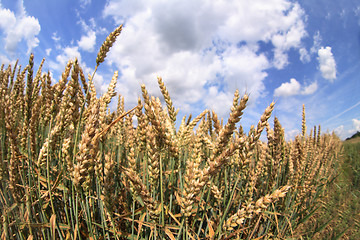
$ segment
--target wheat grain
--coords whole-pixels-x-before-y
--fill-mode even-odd
[[[163,94],[167,107],[169,116],[171,120],[172,125],[175,125],[177,112],[174,107],[168,91],[164,84],[161,77],[158,77],[158,83],[162,94]]]
[[[290,186],[284,186],[279,189],[275,190],[272,194],[268,194],[265,196],[260,198],[255,202],[249,202],[246,207],[240,208],[237,213],[229,217],[227,221],[224,224],[223,228],[227,230],[228,231],[234,230],[234,228],[239,226],[243,224],[246,218],[251,219],[255,217],[254,214],[258,215],[266,209],[267,209],[270,203],[273,203],[284,197],[290,188]]]
[[[109,153],[105,155],[104,171],[103,184],[103,193],[102,191],[103,196],[103,200],[108,210],[113,211],[114,211],[116,202],[114,201],[115,199],[115,184],[114,179],[115,175],[115,171],[114,166],[115,168],[115,162],[114,162],[110,153]]]
[[[303,103],[302,110],[302,136],[305,137],[306,135],[306,125],[305,110],[305,106]]]
[[[148,190],[141,180],[137,173],[131,169],[125,169],[124,173],[129,179],[132,183],[134,187],[134,190],[138,196],[142,199],[145,204],[146,207],[149,212],[150,216],[152,219],[156,219],[159,217],[159,213],[157,210],[158,203],[152,198]]]
[[[121,25],[118,27],[111,33],[109,35],[103,43],[102,46],[101,46],[97,56],[96,61],[97,66],[99,66],[105,59],[107,54],[112,46],[116,40],[117,36],[120,35],[120,34],[122,30],[122,25]]]
[[[100,104],[97,99],[91,106],[90,115],[79,143],[79,152],[76,158],[77,163],[74,167],[73,177],[75,185],[78,189],[81,187],[83,188],[85,192],[88,192],[93,179],[95,159],[96,159],[98,150],[98,142],[95,136],[99,131],[99,121],[98,116],[99,112]]]
[[[118,75],[118,71],[115,71],[110,83],[110,84],[106,93],[103,95],[101,99],[106,105],[107,106],[110,102],[113,97],[116,96],[115,88],[117,83]]]
[[[235,125],[240,119],[246,106],[246,104],[248,100],[248,95],[245,94],[241,99],[239,104],[235,106],[233,104],[233,106],[231,110],[230,116],[227,123],[223,129],[219,132],[219,136],[218,138],[217,145],[214,151],[214,156],[218,155],[225,147],[228,143],[232,134],[233,134],[236,126]],[[239,98],[237,93],[235,92],[234,98],[234,102]]]
[[[156,191],[156,187],[158,186],[158,183],[160,171],[160,154],[158,150],[158,144],[155,136],[153,127],[149,124],[146,129],[146,136],[147,140],[146,143],[146,147],[148,154],[148,167],[149,181],[151,188],[152,191]]]

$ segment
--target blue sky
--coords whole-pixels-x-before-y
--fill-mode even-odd
[[[95,84],[99,94],[106,91],[114,71],[119,70],[117,93],[125,97],[126,108],[134,107],[140,94],[140,84],[144,83],[152,95],[161,96],[157,84],[157,75],[162,77],[172,97],[175,107],[180,109],[179,117],[191,114],[195,115],[206,109],[214,109],[220,117],[227,118],[235,89],[250,93],[250,102],[241,121],[246,130],[252,124],[256,125],[264,109],[274,100],[276,104],[273,116],[277,116],[285,129],[287,140],[300,132],[302,104],[305,104],[308,129],[320,124],[323,131],[334,131],[343,139],[350,136],[360,129],[360,2],[347,0],[332,1],[322,0],[313,1],[261,0],[248,1],[242,0],[215,1],[203,0],[182,0],[172,1],[150,0],[97,1],[91,0],[31,1],[0,0],[0,59],[2,63],[8,64],[19,58],[22,66],[26,65],[30,53],[34,53],[36,66],[46,57],[44,71],[50,70],[56,82],[68,60],[78,58],[86,73],[92,73],[98,50],[108,34],[120,24],[124,24],[123,31],[96,75]]]

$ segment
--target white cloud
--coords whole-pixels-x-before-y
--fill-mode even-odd
[[[55,32],[53,33],[51,38],[57,43],[62,39],[59,37],[57,32]]]
[[[44,51],[46,51],[46,55],[49,56],[52,50],[51,48],[48,48]]]
[[[242,94],[246,91],[251,94],[251,99],[257,99],[263,92],[265,88],[263,82],[263,80],[267,77],[267,73],[263,70],[268,69],[270,64],[267,58],[262,54],[258,55],[251,48],[244,46],[239,48],[233,47],[228,47],[222,56],[222,65],[221,73],[224,77],[224,80],[229,90],[229,94],[232,95],[235,89],[239,89]]]
[[[335,134],[341,138],[342,139],[347,135],[347,131],[345,131],[344,126],[345,125],[342,125],[338,126],[338,127],[334,129]]]
[[[278,69],[282,69],[286,66],[288,65],[288,56],[285,52],[278,48],[274,50],[274,59],[273,63],[274,67]]]
[[[78,52],[78,47],[67,47],[63,50],[63,54],[57,56],[56,59],[57,61],[62,63],[62,67],[63,65],[64,67],[69,59],[73,59],[73,61],[76,57],[80,62],[81,60],[81,55],[79,51]]]
[[[300,83],[295,79],[294,78],[290,79],[290,82],[282,83],[281,86],[274,90],[274,96],[281,96],[286,97],[295,95],[299,94],[301,87]]]
[[[91,4],[91,0],[80,0],[80,5],[82,8],[86,8],[87,6]]]
[[[233,94],[223,92],[219,92],[217,88],[213,86],[208,89],[208,93],[207,98],[208,109],[214,110],[219,116],[226,116],[230,110],[230,108],[232,104]]]
[[[32,16],[28,16],[24,8],[22,1],[18,1],[18,8],[19,14],[15,16],[14,12],[4,8],[0,5],[0,29],[3,31],[5,44],[4,45],[5,50],[10,54],[14,54],[17,49],[19,43],[23,40],[26,42],[28,55],[32,49],[39,45],[39,39],[36,37],[39,33],[41,28],[38,19]]]
[[[78,45],[80,49],[85,51],[92,52],[94,51],[94,47],[96,43],[96,35],[94,31],[89,31],[87,35],[83,35],[80,40],[79,42],[78,40]]]
[[[340,139],[344,139],[343,140],[351,136],[357,132],[360,132],[360,120],[358,119],[352,119],[352,126],[347,128],[343,125],[338,126],[334,131],[336,134],[336,135],[340,137]]]
[[[335,60],[331,51],[331,47],[326,46],[328,47],[325,48],[321,47],[318,51],[318,57],[320,70],[322,74],[323,78],[324,78],[332,82],[336,79],[336,65]]]
[[[305,30],[304,22],[301,20],[304,16],[304,12],[298,4],[294,4],[291,10],[282,20],[284,21],[282,26],[287,26],[281,30],[283,31],[273,35],[271,41],[275,47],[274,54],[274,66],[278,69],[282,69],[288,65],[288,58],[286,53],[289,49],[294,48],[300,48],[301,42],[302,39],[307,36],[307,32]]]
[[[311,58],[310,60],[310,55],[306,49],[305,48],[301,48],[299,49],[300,59],[302,63],[306,63],[310,62]]]
[[[360,15],[360,6],[356,6],[358,7],[355,7],[353,11],[354,11],[355,15],[358,16]]]
[[[97,28],[96,23],[94,19],[95,18],[90,18],[89,20],[89,24],[87,24],[85,20],[81,18],[80,14],[78,17],[80,18],[78,22],[77,22],[81,27],[82,31],[85,32],[93,31]]]
[[[313,83],[307,86],[305,86],[301,92],[302,95],[310,95],[314,93],[317,89],[318,87],[317,82],[313,82]]]
[[[50,60],[49,61],[49,65],[51,69],[57,71],[57,72],[61,72],[65,69],[64,68],[69,60],[75,60],[76,57],[80,63],[81,61],[81,55],[78,47],[66,47],[61,50],[62,53],[56,56],[56,61]]]
[[[124,21],[124,19],[131,18],[129,17],[133,16],[138,13],[143,11],[147,7],[146,5],[151,1],[146,1],[146,2],[139,0],[134,0],[130,1],[108,1],[106,6],[104,10],[103,11],[104,16],[112,16],[117,23],[120,23]]]
[[[81,30],[84,34],[81,36],[80,40],[76,41],[80,49],[81,50],[89,52],[93,52],[96,44],[97,35],[99,34],[108,33],[109,31],[102,27],[97,26],[96,22],[94,18],[90,18],[87,22],[79,16],[78,17],[80,18],[77,23],[77,24],[81,26]]]
[[[298,129],[292,129],[294,130],[285,131],[285,139],[286,141],[293,140],[294,140],[296,136],[300,134],[300,130]]]
[[[360,131],[360,120],[356,119],[352,119],[353,125],[355,131]]]
[[[314,34],[313,39],[313,45],[310,49],[309,51],[304,47],[300,47],[299,49],[300,59],[302,63],[309,63],[311,60],[312,55],[317,54],[317,53],[320,48],[321,43],[322,39],[319,31],[318,31]]]
[[[107,91],[109,85],[107,84],[109,83],[105,83],[104,78],[102,75],[98,74],[97,73],[94,77],[94,85],[97,93],[101,95]]]
[[[317,53],[318,49],[320,49],[321,41],[322,43],[322,38],[319,31],[317,31],[313,37],[313,45],[310,50],[310,51],[312,54]]]
[[[104,28],[98,27],[97,26],[94,18],[90,18],[87,24],[79,15],[80,20],[76,23],[81,26],[81,31],[87,33],[81,36],[80,40],[73,40],[70,42],[70,46],[61,46],[61,39],[56,32],[53,33],[52,38],[56,45],[57,52],[59,53],[55,58],[55,60],[48,60],[50,69],[60,75],[63,71],[68,61],[77,59],[84,72],[86,78],[88,74],[92,74],[94,70],[86,65],[86,61],[82,61],[82,55],[83,51],[93,52],[96,42],[96,34],[105,32]],[[109,83],[104,80],[104,76],[98,71],[94,78],[94,84],[98,95],[100,95],[107,91],[108,85]],[[91,0],[83,3],[86,4],[90,4]],[[50,53],[51,49],[45,50]]]
[[[16,22],[16,18],[14,13],[8,9],[5,9],[0,6],[0,27],[6,31],[8,31],[14,26]]]
[[[318,87],[317,82],[313,82],[313,83],[307,86],[301,86],[301,85],[296,79],[292,78],[291,77],[290,82],[282,83],[281,86],[276,89],[275,88],[274,95],[276,97],[287,97],[297,95],[308,95],[312,94],[316,91]]]
[[[7,65],[11,64],[11,60],[6,57],[7,56],[1,55],[0,56],[0,62],[6,66]]]
[[[92,74],[94,70],[86,65],[86,63],[82,61],[81,52],[80,54],[79,47],[77,46],[69,46],[61,48],[61,54],[60,54],[56,56],[55,61],[51,60],[48,61],[49,65],[50,68],[52,73],[56,72],[59,76],[54,76],[57,78],[56,79],[60,77],[62,72],[64,71],[64,68],[67,64],[69,60],[75,61],[73,60],[77,59],[79,63],[79,64],[82,68],[85,76],[87,78],[88,74]],[[94,83],[96,90],[97,94],[101,95],[107,91],[108,85],[109,83],[104,81],[104,76],[97,72],[94,78]]]
[[[149,91],[153,94],[158,92],[156,81],[156,76],[162,76],[173,98],[174,104],[191,106],[200,101],[207,106],[216,106],[214,99],[232,99],[233,91],[238,87],[242,93],[246,90],[251,93],[251,100],[255,101],[264,94],[264,81],[267,75],[267,70],[272,67],[283,68],[288,64],[288,50],[293,49],[299,49],[303,38],[307,35],[304,26],[304,13],[299,4],[284,0],[258,0],[250,2],[233,0],[225,1],[154,1],[128,0],[120,1],[109,0],[103,12],[104,17],[112,17],[117,24],[125,23],[123,32],[109,53],[107,59],[107,64],[114,64],[121,72],[121,91],[130,94],[125,98],[135,103],[140,83],[145,83]],[[258,50],[260,41],[274,44],[269,54],[260,54]],[[272,50],[275,58],[270,57]],[[239,47],[240,42],[244,43]]]

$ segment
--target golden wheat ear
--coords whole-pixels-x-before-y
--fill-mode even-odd
[[[303,103],[302,108],[302,136],[305,137],[306,133],[306,123],[305,110],[305,106]]]
[[[109,35],[103,43],[102,46],[101,46],[96,59],[96,66],[98,66],[105,60],[106,56],[113,44],[116,40],[117,36],[121,34],[122,28],[123,25],[121,25],[118,27],[111,33]]]

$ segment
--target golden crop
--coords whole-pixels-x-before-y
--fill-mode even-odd
[[[120,94],[116,112],[110,112],[108,106],[114,96],[118,72],[114,74],[107,92],[98,98],[92,79],[99,65],[104,61],[106,54],[121,31],[121,25],[105,41],[97,57],[95,72],[87,81],[77,60],[69,61],[59,81],[55,85],[49,73],[42,73],[43,60],[35,75],[33,71],[34,60],[31,54],[27,67],[2,65],[0,73],[0,128],[1,132],[0,163],[1,194],[0,199],[1,218],[0,233],[2,239],[233,239],[248,239],[299,238],[304,231],[306,222],[320,202],[323,190],[335,175],[337,169],[333,167],[340,149],[340,141],[335,135],[321,134],[319,126],[307,136],[304,107],[303,111],[302,134],[287,143],[284,138],[284,131],[276,116],[272,129],[268,121],[275,106],[272,102],[265,110],[258,123],[246,134],[239,123],[247,106],[248,95],[235,92],[227,123],[223,124],[214,111],[205,110],[194,119],[184,117],[176,129],[177,113],[162,79],[157,78],[166,107],[159,98],[149,95],[145,86],[141,85],[142,97],[131,111],[124,110],[124,99]],[[258,140],[265,128],[268,142]],[[135,115],[138,123],[135,129],[132,120]]]

